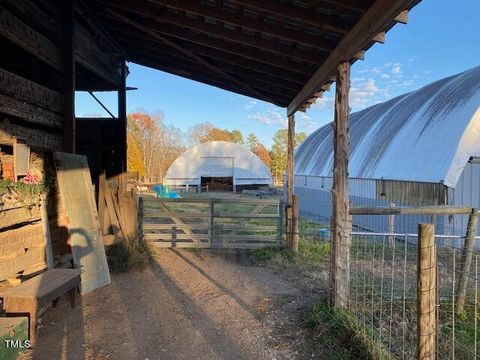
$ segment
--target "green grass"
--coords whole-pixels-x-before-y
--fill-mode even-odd
[[[322,299],[312,305],[306,319],[307,325],[315,332],[322,332],[321,336],[317,336],[321,348],[330,347],[332,351],[326,355],[325,359],[371,359],[376,360],[391,359],[391,356],[376,342],[372,340],[375,336],[373,329],[367,328],[361,324],[358,320],[345,311],[332,308],[328,305],[326,299]]]
[[[266,264],[289,267],[296,267],[311,271],[323,268],[325,265],[329,255],[330,245],[328,242],[312,242],[301,239],[299,243],[299,249],[297,253],[292,252],[291,250],[275,247],[267,247],[260,249],[254,251],[253,255],[256,261]]]

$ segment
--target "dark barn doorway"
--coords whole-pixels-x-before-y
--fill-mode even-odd
[[[201,177],[201,187],[205,187],[208,186],[208,190],[210,191],[219,192],[232,192],[233,190],[233,177]]]

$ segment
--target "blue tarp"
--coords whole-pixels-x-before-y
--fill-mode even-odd
[[[180,198],[180,196],[178,193],[169,190],[168,186],[162,185],[158,184],[160,185],[155,185],[150,188],[156,193],[158,198]]]

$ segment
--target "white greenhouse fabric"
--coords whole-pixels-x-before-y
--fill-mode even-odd
[[[229,157],[222,157],[224,158],[216,157],[202,157],[199,159],[200,163],[199,165],[200,171],[200,177],[233,177],[233,158]]]
[[[455,187],[470,157],[480,157],[480,66],[465,72],[437,81],[415,91],[363,110],[350,115],[350,151],[349,176],[355,178],[369,178],[442,183],[451,187]],[[310,176],[332,176],[333,167],[332,126],[328,124],[311,134],[298,148],[295,155],[295,174]]]
[[[270,185],[274,182],[268,169],[263,162],[253,153],[243,146],[235,143],[220,141],[214,141],[201,144],[191,148],[186,151],[175,160],[166,173],[164,180],[164,184],[169,185],[200,185],[201,177],[226,177],[233,176],[235,185],[263,184]]]

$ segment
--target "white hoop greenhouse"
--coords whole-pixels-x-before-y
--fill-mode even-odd
[[[405,205],[466,205],[480,208],[480,66],[465,72],[437,81],[417,90],[350,115],[350,142],[349,181],[351,202],[356,206]],[[311,134],[298,148],[295,155],[295,191],[300,197],[300,208],[302,212],[325,219],[331,217],[331,196],[333,160],[333,138],[332,127],[329,123]],[[445,234],[464,234],[466,218],[436,217],[436,231]],[[385,230],[386,222],[374,223],[370,217],[356,217],[354,225],[372,230]],[[418,218],[403,225],[396,223],[397,231],[415,231]],[[429,217],[422,220],[433,220]]]
[[[260,187],[270,187],[273,183],[272,175],[262,160],[245,147],[239,144],[222,141],[213,141],[194,146],[186,151],[174,161],[168,170],[164,179],[164,184],[172,186],[192,186],[199,187],[208,185],[210,190],[227,191],[239,191],[243,189],[256,189]]]

